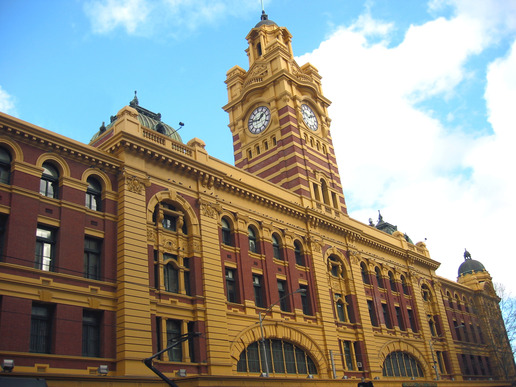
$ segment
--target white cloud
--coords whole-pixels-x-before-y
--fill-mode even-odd
[[[15,115],[16,113],[14,101],[12,96],[9,94],[0,86],[0,111],[11,115]]]
[[[168,35],[179,35],[187,31],[193,31],[206,24],[212,24],[224,19],[227,15],[238,16],[250,10],[257,11],[257,3],[253,0],[157,0],[153,1],[147,0],[90,0],[84,7],[85,13],[91,20],[93,33],[106,34],[122,27],[128,35],[150,36],[159,31]]]
[[[126,30],[127,34],[135,34],[139,33],[143,24],[146,23],[150,10],[150,8],[146,0],[96,0],[88,2],[84,5],[84,9],[92,24],[93,32],[100,34],[108,33],[120,27]]]
[[[488,2],[491,6],[468,7],[470,1],[435,0],[430,5],[435,13],[445,5],[454,7],[453,17],[446,19],[437,15],[432,21],[409,27],[402,42],[397,47],[389,47],[389,34],[395,26],[384,21],[378,22],[366,13],[350,26],[340,28],[316,50],[298,59],[299,64],[310,62],[316,66],[323,77],[324,92],[331,100],[332,132],[343,185],[351,216],[365,223],[370,216],[376,218],[376,210],[381,209],[385,220],[397,225],[416,242],[427,238],[431,256],[442,263],[438,274],[455,280],[465,247],[485,265],[495,280],[516,289],[505,262],[509,260],[510,249],[504,246],[513,239],[513,221],[516,217],[516,191],[509,175],[516,164],[514,153],[516,118],[516,48],[503,58],[496,59],[489,67],[476,69],[474,77],[487,73],[485,97],[493,133],[483,136],[451,127],[446,119],[452,112],[443,112],[441,121],[430,111],[423,111],[415,105],[430,98],[440,99],[445,107],[448,98],[458,93],[457,86],[470,76],[471,59],[502,39],[508,39],[516,29],[513,17],[516,13],[515,3],[502,7],[506,2],[496,1]],[[376,36],[376,42],[368,38],[373,31]],[[483,5],[484,0],[470,0]]]

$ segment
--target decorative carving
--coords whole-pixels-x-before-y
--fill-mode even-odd
[[[322,245],[321,241],[316,239],[312,236],[309,236],[307,239],[311,247],[312,251],[320,253],[322,250]]]
[[[204,174],[200,180],[202,186],[206,188],[210,189],[213,187],[215,178],[214,177],[214,176],[208,174]]]
[[[268,73],[268,66],[266,65],[257,65],[250,74],[251,77],[260,76],[266,76]]]
[[[172,239],[168,238],[164,240],[163,245],[164,250],[169,251],[173,251],[177,250],[177,241],[176,241]]]
[[[197,255],[201,253],[201,245],[199,240],[190,240],[189,243],[189,253],[193,253],[192,252]]]
[[[211,218],[216,219],[218,218],[218,210],[214,204],[201,200],[199,200],[201,215]]]
[[[137,194],[143,195],[145,191],[145,187],[146,187],[150,186],[150,182],[148,180],[144,180],[139,178],[135,176],[125,175],[126,178],[127,188],[129,191]]]
[[[358,265],[360,262],[361,253],[359,252],[355,250],[348,250],[349,254],[350,262],[355,265]]]
[[[148,228],[147,231],[147,240],[150,241],[155,242],[156,240],[156,233],[154,229],[152,228]]]

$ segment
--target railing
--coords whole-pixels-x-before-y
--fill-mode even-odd
[[[171,139],[169,139],[162,135],[151,130],[142,128],[143,137],[151,141],[161,145],[165,146],[168,141],[171,143],[170,148],[174,151],[188,156],[192,156],[192,149],[182,144]]]

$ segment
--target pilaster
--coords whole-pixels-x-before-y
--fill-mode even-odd
[[[143,359],[152,355],[152,336],[150,307],[146,219],[145,178],[132,173],[126,168],[125,172],[120,175],[119,186],[119,201],[118,205],[119,217],[117,239],[117,289],[116,296],[118,301],[117,306],[116,346],[117,374],[121,376],[146,375],[150,372],[143,363]]]
[[[224,291],[224,286],[220,286],[224,276],[222,272],[220,260],[220,246],[218,230],[219,226],[219,213],[218,204],[203,198],[198,201],[200,208],[200,233],[203,237],[202,252],[203,292],[205,296],[205,326],[207,350],[208,371],[210,375],[228,375],[232,373],[232,364],[230,354],[230,344],[228,340],[229,334],[227,323],[227,314],[226,297]]]

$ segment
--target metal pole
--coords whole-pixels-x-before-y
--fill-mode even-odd
[[[261,334],[262,338],[261,339],[262,344],[263,356],[265,363],[265,376],[269,378],[269,371],[267,353],[265,343],[265,339],[264,334],[262,313],[260,311],[259,314],[259,319]]]
[[[261,333],[262,338],[261,338],[263,353],[263,355],[265,363],[265,369],[266,371],[264,376],[269,378],[269,368],[268,363],[267,352],[265,344],[265,339],[263,325],[263,321],[262,312],[259,312],[259,321]],[[271,311],[273,307],[279,303],[282,300],[287,297],[297,293],[306,293],[306,290],[301,288],[291,293],[289,293],[282,297],[273,304],[268,307],[263,313],[265,314],[270,311]]]
[[[333,350],[330,350],[330,356],[332,368],[333,376],[334,379],[338,378],[336,376],[336,371],[334,359]]]
[[[433,367],[435,371],[436,376],[436,380],[440,380],[438,371],[437,362],[435,358],[434,350],[432,340],[429,340],[430,347],[433,361],[434,364]]]

